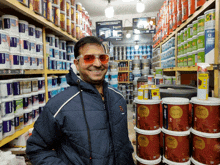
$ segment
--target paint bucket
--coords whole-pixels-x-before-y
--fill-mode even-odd
[[[78,2],[76,4],[76,10],[80,12],[82,12],[82,4]]]
[[[46,41],[49,42],[49,46],[50,46],[54,47],[55,45],[55,35],[51,34],[47,34],[46,37]]]
[[[1,111],[1,116],[3,117],[10,116],[14,114],[13,99],[14,98],[6,98],[2,99],[0,104],[1,106],[0,105]]]
[[[42,28],[36,28],[35,31],[35,38],[37,43],[42,43],[43,42],[42,35]]]
[[[112,82],[112,80],[109,82],[111,86],[117,89],[118,87],[118,81],[114,81],[114,79]]]
[[[32,121],[35,122],[39,116],[39,106],[34,106],[32,109]]]
[[[24,125],[24,117],[23,112],[18,112],[20,113],[15,113],[14,122],[15,131],[17,131],[23,129]]]
[[[45,78],[43,77],[38,77],[38,91],[44,91],[45,89]]]
[[[29,23],[28,22],[23,20],[19,20],[19,33],[20,37],[28,38],[29,37],[28,32],[28,27]]]
[[[219,164],[220,162],[220,156],[219,158],[220,152],[219,150],[220,146],[220,133],[215,133],[209,134],[211,133],[205,133],[197,131],[192,128],[191,131],[193,135],[192,145],[193,147],[192,155],[193,159],[201,163],[206,164]]]
[[[67,26],[66,21],[66,12],[64,11],[60,11],[60,26],[63,31],[66,31],[66,24]]]
[[[189,99],[185,98],[178,98],[172,97],[162,98],[164,120],[163,121],[163,127],[168,130],[173,131],[185,131],[189,130],[190,127],[189,122]]]
[[[36,42],[33,40],[29,40],[29,53],[31,56],[35,56],[36,54]]]
[[[71,8],[71,21],[74,21],[75,19],[75,6],[72,5]]]
[[[160,155],[160,136],[161,130],[160,128],[156,130],[146,131],[147,130],[142,130],[136,127],[134,127],[134,129],[136,132],[136,142],[137,140],[136,148],[137,156],[142,159],[147,160],[154,160],[154,161],[161,158]]]
[[[66,0],[66,16],[69,17],[71,16],[71,7],[70,0]]]
[[[45,102],[44,104],[40,104],[39,107],[39,115],[42,113],[45,106]],[[49,92],[49,91],[48,90],[48,92]]]
[[[30,47],[29,40],[28,38],[20,38],[20,45],[19,43],[20,47],[20,52],[23,54],[29,54],[30,52],[29,45]]]
[[[197,51],[198,48],[197,44],[198,36],[196,35],[197,36],[193,36],[192,39],[192,51]]]
[[[4,138],[8,136],[13,135],[15,131],[14,124],[14,113],[13,115],[5,117],[2,118],[3,135]]]
[[[40,91],[38,92],[39,104],[44,104],[45,102],[45,91]]]
[[[66,0],[60,0],[60,10],[62,11],[66,11]]]
[[[34,0],[33,7],[34,12],[40,15],[42,15],[42,7],[43,3],[42,5],[42,0]]]
[[[163,74],[163,68],[161,67],[155,67],[156,72],[156,76],[162,76]]]
[[[193,26],[193,36],[196,36],[197,35],[198,21],[197,19],[196,21],[194,21],[192,22]]]
[[[148,84],[152,84],[150,85],[154,84],[155,80],[153,75],[148,75]]]
[[[13,81],[11,80],[0,80],[0,98],[6,98],[4,97],[10,98],[8,97],[13,97]]]
[[[36,55],[41,56],[43,56],[43,43],[42,42],[40,43],[37,42],[36,45]]]
[[[32,106],[39,106],[39,101],[38,92],[33,92],[31,93],[32,97]]]
[[[163,76],[156,76],[155,79],[155,85],[160,85],[164,84],[164,80]]]
[[[205,61],[205,49],[203,48],[204,49],[200,49],[196,52],[198,52],[197,55],[198,63],[204,63]]]
[[[138,104],[137,105],[136,115],[137,119],[136,120],[136,124],[137,128],[144,130],[155,130],[159,129],[160,125],[160,117],[159,119],[160,113],[160,104],[161,100],[139,100],[136,98],[135,97],[134,103]]]
[[[57,88],[58,84],[57,83],[58,76],[52,76],[52,88]]]
[[[193,14],[195,11],[195,0],[188,0],[188,16],[194,15]]]
[[[69,17],[67,17],[66,22],[67,20],[66,25],[66,30],[68,34],[71,34],[71,18]]]
[[[15,52],[20,52],[19,37],[19,35],[17,35],[9,34],[10,38],[10,52],[14,53]]]
[[[32,118],[32,109],[27,109],[23,111],[24,113],[24,126],[26,126],[31,125],[33,121]]]
[[[66,52],[66,41],[62,40],[60,40],[59,43],[59,49],[65,50]]]
[[[115,72],[110,72],[110,79],[113,81],[118,81],[118,72],[117,71]]]
[[[191,102],[193,105],[193,125],[193,129],[201,132],[212,133],[219,133],[220,131],[220,111],[219,113],[220,105],[220,99],[216,98],[209,97],[207,101],[205,101],[197,99],[197,97],[193,97],[191,100]]]
[[[52,88],[52,77],[47,77],[48,83],[48,89]]]
[[[13,53],[10,52],[9,56],[10,64],[10,68],[13,69],[20,69],[20,53],[19,52]]]
[[[192,52],[192,43],[193,39],[191,38],[190,37],[187,41],[187,52]]]
[[[29,79],[22,79],[20,80],[21,92],[22,94],[26,94],[31,93],[32,90],[31,85],[31,80]]]
[[[9,53],[9,52],[10,51],[0,51],[0,69],[10,69]]]
[[[24,111],[23,110],[23,95],[19,96],[14,96],[13,101],[14,99],[13,103],[14,107],[14,112],[17,113]]]
[[[28,26],[28,30],[29,40],[35,41],[35,25],[33,25],[29,24]]]
[[[75,27],[76,23],[75,21],[71,21],[71,34],[75,39],[76,35],[76,25]]]
[[[188,18],[188,0],[182,0],[182,22],[185,22]]]
[[[201,15],[203,16],[200,16],[197,18],[198,22],[197,33],[204,32],[205,20],[205,15]]]
[[[188,26],[187,24],[187,30],[188,28],[187,35],[188,39],[192,38],[193,34],[193,24],[189,24]]]
[[[6,30],[9,34],[14,35],[18,35],[19,33],[18,21],[18,17],[11,15],[2,15],[2,18],[3,28],[5,32]]]
[[[3,127],[2,123],[3,123],[1,119],[0,120],[0,140],[4,139],[3,138]]]
[[[19,79],[11,79],[12,83],[13,95],[16,96],[21,94],[21,90],[20,81]]]
[[[31,109],[32,107],[32,94],[26,94],[22,95],[23,97],[23,107],[24,111],[26,109]]]
[[[196,0],[196,10],[197,10],[205,4],[206,0]]]
[[[1,51],[9,51],[10,45],[10,38],[9,33],[3,30],[0,30],[0,47]]]
[[[60,6],[58,5],[52,4],[52,21],[55,25],[59,27],[60,25]]]
[[[200,49],[205,48],[205,32],[204,31],[197,34],[198,37],[197,40],[197,49]]]
[[[184,163],[189,161],[190,159],[190,139],[189,134],[190,136],[190,130],[180,132],[172,131],[162,128],[162,132],[164,133],[164,156],[167,160],[178,163]]]
[[[55,37],[55,48],[59,49],[59,37]]]

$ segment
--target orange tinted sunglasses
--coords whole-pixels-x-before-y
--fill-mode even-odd
[[[81,57],[82,58],[84,59],[84,63],[87,64],[93,64],[96,58],[98,58],[101,63],[103,64],[107,64],[109,61],[109,55],[107,54],[87,54],[83,55],[79,55],[77,58],[78,61]]]

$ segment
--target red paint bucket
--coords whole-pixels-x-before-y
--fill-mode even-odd
[[[206,1],[207,0],[195,0],[196,2],[196,10],[197,10],[201,7],[203,6]]]
[[[182,0],[177,0],[177,26],[180,26],[182,23]]]
[[[190,134],[190,130],[186,131],[179,132],[166,130],[167,129],[162,128],[162,132],[164,133],[164,158],[165,158],[169,161],[175,162],[182,163],[190,161],[190,140],[189,136]],[[176,164],[174,163],[168,163],[167,161],[167,164]]]
[[[174,31],[177,27],[177,12],[173,14],[173,25],[172,30]]]
[[[193,105],[193,129],[194,129],[201,132],[212,133],[219,133],[220,131],[220,100],[219,98],[215,98],[209,97],[207,101],[203,101],[196,98],[198,97],[193,97],[191,100],[191,101]]]
[[[134,101],[137,105],[136,116],[137,117],[136,122],[137,129],[138,128],[144,130],[156,130],[160,128],[160,104],[161,100],[138,100],[136,97]]]
[[[189,122],[189,99],[183,98],[168,97],[162,99],[163,109],[163,127],[166,129],[173,131],[185,131],[189,130],[190,127]]]
[[[182,0],[182,22],[185,22],[188,18],[188,0]]]
[[[192,128],[191,131],[193,135],[193,148],[192,155],[193,159],[201,163],[206,164],[210,164],[215,165],[220,164],[220,133],[211,133],[213,134],[208,133],[204,133],[197,131]]]
[[[195,0],[188,0],[188,16],[194,15],[193,14],[195,11]]]
[[[135,157],[137,161],[137,165],[160,165],[161,163],[160,164],[161,160],[161,156],[159,159],[155,160],[150,160],[152,161],[142,159],[140,158],[136,155],[135,156]]]
[[[161,129],[148,131],[139,129],[136,127],[134,127],[134,129],[136,132],[136,152],[138,157],[145,160],[153,160],[153,161],[157,160],[161,158],[160,153],[160,135]]]

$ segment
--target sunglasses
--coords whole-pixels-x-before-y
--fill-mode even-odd
[[[107,54],[87,54],[83,55],[79,55],[77,58],[78,61],[81,57],[82,58],[84,59],[84,63],[87,64],[93,64],[96,58],[98,58],[101,63],[103,64],[107,64],[109,61],[109,55]]]

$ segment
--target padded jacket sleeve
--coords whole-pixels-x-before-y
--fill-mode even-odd
[[[59,138],[61,137],[61,133],[59,127],[60,127],[50,111],[50,110],[45,107],[44,110],[39,117],[34,126],[34,129],[31,136],[30,137],[27,141],[27,145],[26,152],[29,158],[33,165],[61,165],[65,165],[65,164],[62,160],[58,158],[55,150],[56,144],[59,144]]]

